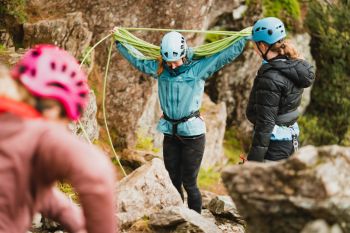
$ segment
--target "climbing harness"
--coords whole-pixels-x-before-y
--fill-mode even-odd
[[[172,124],[172,133],[173,137],[177,135],[177,128],[180,123],[183,123],[188,121],[193,118],[197,118],[200,117],[200,112],[197,110],[189,115],[180,119],[174,120],[176,119],[172,119],[169,117],[164,113],[163,114],[163,118],[168,121]]]
[[[292,137],[292,141],[294,149],[294,152],[297,152],[299,148],[298,135],[294,128],[293,127],[293,126],[288,127],[290,128]]]
[[[199,33],[223,35],[228,37],[206,44],[198,46],[194,48],[194,56],[198,58],[212,55],[223,50],[236,42],[242,38],[251,35],[251,26],[239,32],[231,31],[214,31],[171,29],[141,28],[124,28],[120,27],[116,32],[108,34],[91,47],[84,56],[80,64],[80,68],[94,49],[104,41],[112,36],[118,41],[124,45],[131,45],[142,54],[129,51],[136,57],[142,56],[143,59],[158,59],[160,56],[160,47],[152,44],[140,39],[129,32],[130,31],[160,31],[167,32],[172,31],[192,33]],[[125,177],[126,173],[114,148],[107,123],[106,108],[105,106],[107,81],[109,64],[110,64],[111,53],[114,42],[112,39],[110,46],[105,70],[103,90],[103,101],[102,106],[103,110],[104,122],[109,142],[116,160]],[[79,126],[82,130],[84,136],[91,145],[92,143],[87,134],[85,129],[80,120],[78,120]],[[191,114],[186,121],[194,117],[199,117],[199,111],[198,111]],[[177,124],[172,124],[175,125],[175,132],[177,132],[177,125],[182,122],[184,122],[182,117]]]

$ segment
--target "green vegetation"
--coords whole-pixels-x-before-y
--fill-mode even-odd
[[[224,138],[224,151],[225,155],[228,159],[228,162],[232,164],[237,164],[240,160],[240,156],[244,150],[243,150],[242,146],[237,137],[237,131],[233,128],[226,130]]]
[[[6,49],[5,45],[4,45],[0,43],[0,53],[3,52],[7,51],[6,50]]]
[[[322,120],[316,116],[308,115],[306,115],[299,118],[298,122],[301,129],[300,137],[300,141],[302,145],[314,145],[323,144],[321,143],[317,143],[323,141],[329,143],[322,143],[325,144],[336,144],[337,142],[331,132],[327,131],[325,128],[318,126],[321,124]]]
[[[92,47],[91,46],[87,46],[89,47],[86,47],[78,58],[79,62],[81,63]],[[90,66],[92,62],[92,54],[94,53],[90,53],[87,57],[84,62],[84,65]]]
[[[246,5],[250,8],[256,9],[252,6],[262,6],[263,13],[264,17],[271,17],[271,16],[280,18],[285,24],[288,30],[293,31],[298,31],[301,26],[301,10],[300,5],[298,0],[246,0]]]
[[[264,16],[268,17],[269,16],[274,16],[283,19],[288,26],[292,26],[296,24],[295,23],[299,22],[300,23],[301,14],[300,10],[300,6],[298,0],[263,0],[263,8]]]
[[[137,134],[137,140],[135,148],[139,150],[154,151],[152,152],[157,153],[161,150],[158,148],[154,147],[153,140],[153,138],[149,136],[147,136],[143,133],[140,131],[138,131]]]
[[[78,203],[78,196],[76,192],[74,190],[70,184],[64,183],[59,182],[57,185],[57,186],[59,189],[60,190],[67,195],[70,199],[76,203]]]
[[[0,6],[0,16],[1,20],[0,23],[0,27],[5,27],[6,29],[6,22],[5,18],[9,17],[15,20],[18,24],[24,23],[26,19],[26,15],[25,10],[26,0],[3,0]]]
[[[132,225],[129,229],[130,231],[135,232],[149,233],[153,232],[150,227],[149,224],[149,218],[146,216],[143,217],[132,224]]]
[[[344,145],[348,144],[348,137],[350,126],[350,87],[349,83],[350,71],[350,31],[349,33],[350,19],[349,15],[350,7],[350,3],[346,0],[341,0],[337,3],[331,4],[324,4],[314,1],[309,4],[309,11],[306,22],[312,36],[311,46],[313,55],[316,61],[317,67],[317,77],[313,88],[311,102],[308,109],[308,113],[303,120],[302,129],[305,133],[303,140],[313,145],[336,144]]]
[[[224,38],[228,36],[216,34],[206,34],[205,37],[205,43],[210,43]],[[228,29],[224,28],[218,27],[214,27],[209,30],[220,31],[225,31]]]
[[[198,184],[201,189],[209,190],[214,186],[220,183],[220,172],[217,171],[212,168],[207,169],[201,168],[199,172],[198,179]]]

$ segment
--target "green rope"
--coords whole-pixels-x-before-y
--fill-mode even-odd
[[[129,30],[158,31],[171,31],[186,32],[203,33],[210,34],[225,35],[226,37],[222,39],[209,43],[194,47],[194,56],[197,58],[208,56],[210,56],[223,50],[235,43],[243,37],[251,35],[251,26],[243,30],[238,32],[232,31],[206,31],[200,30],[166,29],[140,28],[118,28],[114,33],[114,38],[121,43],[126,46],[133,55],[137,57],[141,55],[128,48],[128,44],[132,46],[137,50],[142,53],[142,59],[158,59],[160,56],[160,47],[149,43],[133,35]]]
[[[126,176],[127,175],[123,167],[120,162],[120,160],[117,154],[114,149],[114,148],[110,135],[106,119],[105,103],[106,83],[108,72],[109,62],[110,64],[111,50],[113,45],[112,43],[109,52],[109,54],[106,66],[106,70],[104,79],[105,81],[104,80],[103,104],[103,110],[104,120],[108,137],[115,159],[116,157],[117,162],[120,167],[122,171],[124,176]],[[87,58],[94,49],[101,43],[108,38],[113,34],[111,33],[100,40],[86,53],[83,59],[80,64],[80,68],[81,68]],[[83,134],[87,141],[91,144],[93,144],[92,143],[87,134],[85,129],[80,120],[78,120],[79,125],[83,132]]]
[[[90,145],[91,144],[92,144],[91,140],[90,140],[86,131],[80,120],[78,120],[79,127],[82,129],[83,133],[83,135]]]
[[[104,120],[105,126],[107,133],[110,145],[112,149],[114,155],[117,161],[117,162],[121,169],[125,177],[127,175],[123,167],[120,162],[120,160],[114,148],[112,140],[110,134],[107,122],[106,111],[105,105],[106,93],[107,82],[108,72],[110,62],[111,54],[114,42],[112,39],[108,54],[107,64],[106,64],[104,80],[103,91],[103,101],[102,99],[103,105],[102,105]]]
[[[87,58],[94,49],[101,43],[112,35],[112,33],[103,38],[99,41],[91,48],[88,51],[83,58],[83,60],[81,62],[79,67],[82,68],[82,66]],[[87,134],[85,129],[80,120],[78,120],[79,127],[82,129],[83,135],[89,144],[93,144],[92,143]]]

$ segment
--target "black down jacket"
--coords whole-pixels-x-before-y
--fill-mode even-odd
[[[257,76],[254,81],[253,87],[250,95],[246,112],[247,117],[254,125],[254,134],[251,148],[248,155],[248,160],[259,161],[263,161],[269,146],[271,134],[275,125],[284,125],[288,126],[294,124],[297,120],[299,114],[290,114],[293,118],[285,119],[283,123],[279,120],[280,116],[290,113],[296,113],[297,109],[301,102],[302,94],[304,88],[311,86],[314,80],[314,67],[304,60],[277,59],[262,65],[258,72]]]

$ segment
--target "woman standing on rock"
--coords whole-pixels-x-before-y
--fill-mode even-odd
[[[226,64],[232,62],[243,50],[247,40],[244,38],[222,51],[214,55],[197,60],[192,60],[193,50],[187,47],[186,41],[182,34],[172,31],[163,36],[161,43],[161,61],[155,60],[145,60],[134,57],[129,50],[137,50],[129,45],[123,45],[117,42],[117,48],[124,58],[125,58],[136,68],[140,71],[150,75],[158,80],[158,91],[160,103],[163,115],[158,124],[157,129],[164,134],[163,150],[164,162],[173,184],[177,188],[183,200],[182,184],[188,194],[188,204],[189,208],[201,213],[202,203],[201,194],[197,185],[197,178],[205,147],[205,134],[206,130],[204,121],[200,116],[199,111],[201,104],[205,81],[215,72],[222,68]]]
[[[4,69],[0,66],[0,233],[13,233],[26,232],[30,228],[33,216],[37,212],[60,223],[71,233],[115,233],[116,229],[113,195],[115,175],[111,164],[101,152],[81,141],[66,129],[69,121],[78,119],[88,102],[88,88],[85,75],[74,58],[66,52],[54,46],[42,45],[29,50],[22,58],[12,71],[12,79]],[[62,193],[54,187],[57,181],[66,181],[72,184],[79,197],[83,212]]]
[[[312,66],[306,61],[300,58],[297,52],[289,41],[285,40],[286,32],[283,22],[277,18],[269,17],[257,21],[253,27],[252,32],[252,38],[255,50],[259,56],[263,59],[263,63],[258,72],[253,85],[248,104],[246,113],[248,118],[254,125],[254,133],[251,147],[247,159],[251,161],[276,161],[288,158],[298,147],[299,128],[297,122],[299,114],[297,109],[301,102],[303,89],[311,86],[314,80],[314,71]]]

